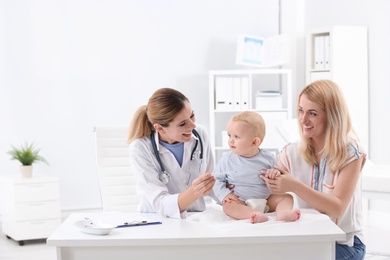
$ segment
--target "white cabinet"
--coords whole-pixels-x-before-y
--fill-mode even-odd
[[[344,93],[349,109],[353,125],[366,151],[368,152],[369,128],[368,85],[368,50],[367,27],[355,26],[333,26],[326,28],[320,28],[312,30],[307,34],[306,49],[306,83],[308,84],[316,80],[323,79],[329,79],[337,83]]]
[[[291,70],[287,69],[258,69],[256,70],[217,70],[209,72],[209,76],[210,134],[211,145],[214,153],[214,158],[218,161],[223,152],[229,151],[227,141],[226,130],[228,122],[233,115],[243,111],[256,111],[262,115],[266,124],[266,135],[264,140],[260,147],[267,149],[274,149],[279,151],[286,143],[278,131],[276,127],[279,122],[284,120],[291,119],[292,114],[291,87]]]
[[[57,177],[49,175],[35,175],[31,178],[22,178],[18,176],[1,176],[0,180],[1,184],[1,188],[0,192],[2,209],[2,231],[7,237],[19,242],[20,246],[24,244],[24,240],[39,239],[47,238],[61,223],[61,219],[59,197],[59,181]]]

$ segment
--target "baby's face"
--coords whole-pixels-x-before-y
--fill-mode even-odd
[[[232,151],[238,155],[246,157],[251,157],[258,153],[258,148],[254,142],[255,137],[253,127],[247,123],[243,121],[229,121],[227,129],[227,133],[229,137],[228,142],[229,147]]]

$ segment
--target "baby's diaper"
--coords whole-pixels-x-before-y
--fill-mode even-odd
[[[267,204],[267,200],[265,199],[249,199],[245,201],[246,205],[253,209],[257,210],[261,212],[266,213],[268,212],[269,208],[266,204]]]

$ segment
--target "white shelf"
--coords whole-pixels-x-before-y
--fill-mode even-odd
[[[246,111],[252,111],[261,113],[262,112],[285,112],[289,113],[290,112],[287,108],[285,109],[269,109],[271,110],[263,109],[246,109]],[[231,113],[235,114],[244,111],[242,110],[215,110],[214,108],[214,113]]]
[[[292,86],[292,72],[288,69],[254,69],[252,70],[214,70],[209,72],[209,85],[210,125],[210,139],[215,159],[218,160],[223,152],[228,151],[229,148],[222,145],[222,131],[226,131],[227,123],[232,116],[243,111],[254,111],[260,113],[263,117],[266,123],[267,133],[264,141],[261,147],[268,149],[276,149],[280,150],[286,143],[276,128],[276,125],[282,120],[292,119],[292,96],[291,92]],[[218,91],[233,88],[234,83],[226,83],[226,81],[234,82],[237,78],[241,79],[241,84],[248,84],[247,89],[248,92],[240,95],[247,95],[247,104],[243,105],[240,99],[241,104],[238,108],[232,105],[228,109],[220,99]],[[260,91],[274,91],[281,94],[278,100],[281,104],[281,108],[274,108],[272,103],[266,102],[270,107],[265,107],[260,109],[256,107],[256,93]],[[262,97],[264,101],[273,99],[272,95],[269,97]],[[235,93],[234,91],[229,93]]]

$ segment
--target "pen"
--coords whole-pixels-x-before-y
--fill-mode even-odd
[[[150,225],[162,224],[162,222],[158,221],[151,222],[145,221],[133,221],[131,222],[126,222],[122,225],[119,225],[115,228],[121,228],[137,226]]]

